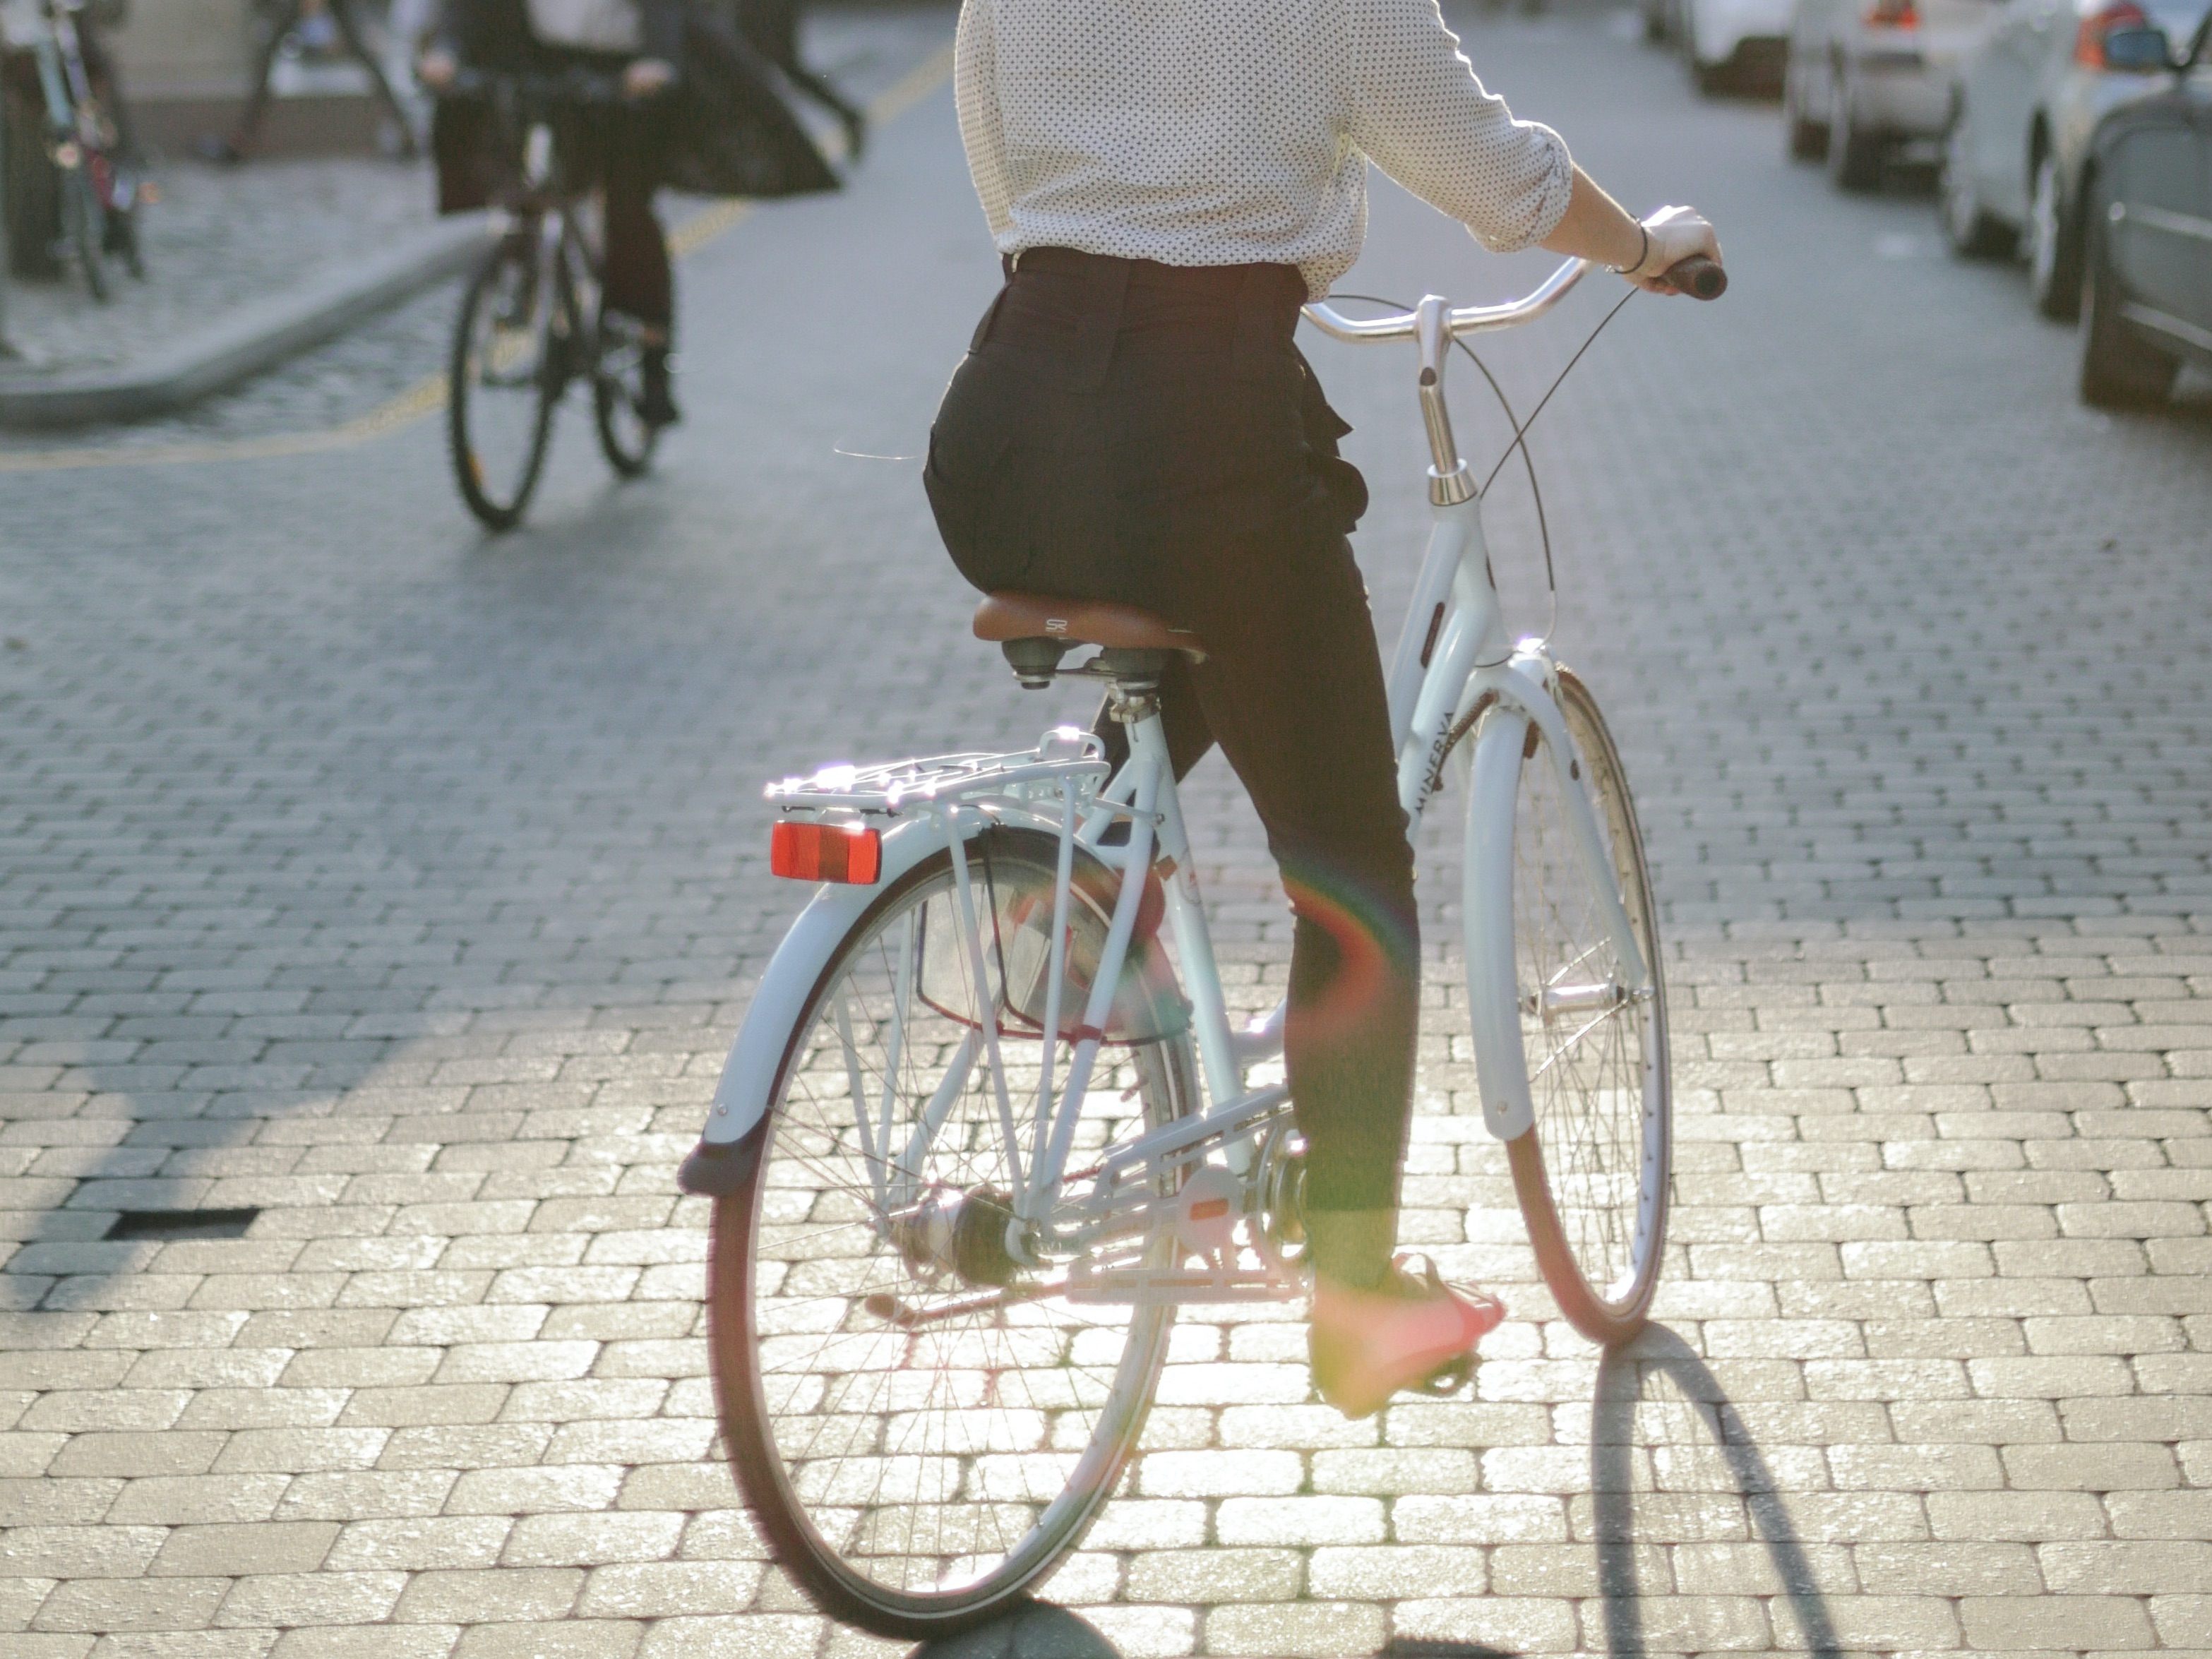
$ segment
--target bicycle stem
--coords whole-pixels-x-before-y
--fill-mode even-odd
[[[1452,338],[1449,330],[1450,313],[1448,302],[1438,295],[1425,295],[1413,313],[1419,356],[1419,394],[1425,428],[1433,459],[1428,474],[1428,492],[1432,506],[1455,506],[1474,499],[1478,493],[1469,468],[1458,453],[1444,393],[1444,371]]]

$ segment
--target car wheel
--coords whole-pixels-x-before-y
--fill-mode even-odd
[[[1948,244],[1954,253],[1964,258],[1989,258],[2013,253],[2017,241],[2014,231],[1981,206],[1967,158],[1964,112],[1954,118],[1945,142],[1939,185],[1938,208]]]
[[[2079,392],[2083,401],[2100,409],[2138,408],[2160,404],[2168,393],[2178,373],[2178,360],[2160,351],[2128,328],[2120,316],[2120,290],[2110,263],[2107,225],[2102,200],[2092,199],[2093,214],[2084,214],[2086,246],[2081,299]]]
[[[1828,125],[1805,117],[1797,90],[1800,76],[1796,69],[1784,65],[1783,95],[1786,155],[1792,161],[1815,161],[1825,157],[1828,138]]]
[[[1826,159],[1829,177],[1839,190],[1856,193],[1872,190],[1880,183],[1883,150],[1879,138],[1863,131],[1856,124],[1847,81],[1838,76],[1832,83],[1831,118],[1828,127]]]
[[[2079,308],[2081,276],[2081,230],[2075,216],[2065,211],[2057,159],[2047,152],[2038,161],[2032,190],[2028,243],[2030,292],[2035,306],[2043,315],[2062,322],[2074,320]]]

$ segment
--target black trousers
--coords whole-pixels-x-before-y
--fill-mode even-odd
[[[597,106],[578,112],[574,130],[562,134],[571,166],[601,190],[603,207],[603,283],[605,305],[653,329],[669,330],[673,321],[672,270],[665,233],[653,203],[663,170],[665,111],[659,103],[649,102]],[[624,56],[540,46],[537,53],[550,71],[574,66],[617,76],[629,61]]]
[[[664,228],[653,204],[659,173],[658,142],[649,126],[651,114],[624,109],[605,112],[610,118],[603,150],[605,304],[653,329],[672,330],[674,305],[672,264]]]
[[[1322,1209],[1376,1209],[1395,1205],[1410,1103],[1418,1002],[1418,922],[1405,817],[1397,800],[1382,674],[1364,585],[1346,537],[1366,503],[1364,483],[1336,448],[1347,427],[1329,408],[1291,338],[1304,283],[1289,266],[1186,270],[1045,248],[1024,254],[952,379],[933,428],[926,482],[947,550],[974,586],[1133,603],[1198,632],[1206,659],[1172,669],[1162,686],[1163,719],[1179,776],[1218,744],[1256,806],[1295,914],[1285,1056],[1297,1122],[1310,1146],[1308,1203]]]

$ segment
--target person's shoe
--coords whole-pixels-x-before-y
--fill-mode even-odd
[[[1419,1275],[1408,1270],[1408,1258],[1400,1258],[1373,1288],[1356,1288],[1316,1274],[1309,1330],[1311,1375],[1323,1399],[1350,1419],[1369,1417],[1402,1389],[1433,1393],[1451,1393],[1471,1375],[1476,1344],[1504,1320],[1505,1307],[1497,1297],[1471,1287],[1447,1286],[1431,1262]]]
[[[678,423],[682,416],[672,398],[672,380],[669,349],[665,347],[647,347],[641,354],[642,386],[637,409],[640,418],[656,429]]]

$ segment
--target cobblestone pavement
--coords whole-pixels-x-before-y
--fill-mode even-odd
[[[690,267],[690,411],[653,479],[617,489],[571,419],[530,530],[483,540],[455,505],[430,423],[331,455],[9,477],[0,526],[0,1200],[11,1245],[0,1274],[0,1648],[13,1659],[631,1659],[854,1652],[768,1565],[714,1453],[699,1304],[704,1212],[672,1182],[761,964],[802,895],[767,877],[757,781],[817,760],[1029,738],[1063,708],[1012,690],[933,542],[913,472],[930,407],[994,280],[942,94],[891,131],[850,194],[763,213]],[[1509,1213],[1459,1217],[1451,1176],[1495,1173],[1468,1119],[1449,814],[1422,832],[1430,988],[1408,1228],[1499,1285],[1514,1309],[1468,1398],[1346,1425],[1306,1402],[1292,1325],[1187,1326],[1130,1486],[1051,1589],[1129,1654],[1366,1655],[1425,1639],[1534,1652],[2212,1652],[2212,1020],[2206,715],[2212,648],[2212,416],[2203,400],[2141,419],[2085,416],[2069,397],[2070,339],[2033,317],[2014,272],[1947,261],[1922,198],[1844,199],[1785,163],[1771,108],[1705,104],[1604,18],[1469,24],[1477,63],[1632,202],[1692,196],[1723,225],[1736,285],[1721,306],[1632,302],[1537,429],[1564,588],[1557,637],[1609,707],[1638,789],[1668,927],[1679,1111],[1677,1208],[1658,1329],[1603,1362],[1549,1313]],[[1315,344],[1378,499],[1360,539],[1381,614],[1402,601],[1423,514],[1407,364]],[[1238,1000],[1271,1000],[1286,928],[1248,811],[1210,763],[1189,803]],[[1502,294],[1541,264],[1482,259],[1459,233],[1389,191],[1352,289]],[[1510,391],[1530,398],[1611,300],[1595,291],[1491,355]],[[258,1206],[243,1239],[102,1243],[120,1209]],[[1527,505],[1500,495],[1500,567],[1536,621]],[[1495,445],[1457,374],[1472,455]]]

